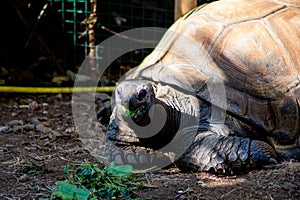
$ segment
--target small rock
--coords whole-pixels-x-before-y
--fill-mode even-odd
[[[62,137],[62,134],[59,132],[54,130],[53,129],[49,135],[49,138],[52,140],[54,140],[58,137]]]
[[[284,182],[281,186],[283,189],[288,190],[297,190],[298,188],[298,186],[293,183],[289,182]]]
[[[34,160],[39,161],[44,161],[44,158],[40,157],[42,156],[34,155],[30,155]]]
[[[48,106],[48,103],[42,103],[42,107],[44,108]]]
[[[181,189],[176,192],[179,194],[184,194],[185,192],[185,191]]]
[[[0,126],[0,133],[5,134],[10,132],[10,130],[9,126]]]
[[[43,125],[45,124],[38,124],[36,127],[36,131],[41,133],[42,134],[46,134],[51,132],[52,130],[52,129],[45,126]]]
[[[6,152],[8,150],[5,148],[0,148],[0,154],[2,154]]]
[[[8,125],[11,127],[16,126],[20,126],[24,125],[24,121],[22,120],[12,120],[8,122]]]
[[[35,117],[31,119],[30,122],[31,124],[36,125],[43,123],[37,118]]]
[[[35,129],[35,125],[31,124],[25,124],[23,128],[25,129],[23,130],[29,131],[33,131]]]
[[[64,132],[64,134],[69,135],[73,133],[74,131],[75,133],[75,127],[70,127],[72,128],[67,128]]]
[[[27,151],[34,151],[38,148],[34,147],[25,147],[23,148]]]
[[[53,117],[57,118],[61,118],[62,116],[62,114],[61,113],[57,113],[56,115],[55,113]]]
[[[6,144],[5,147],[8,148],[14,148],[16,146],[12,144]]]
[[[48,115],[48,111],[44,110],[42,113],[45,115]]]
[[[11,132],[16,133],[21,133],[23,131],[24,127],[25,126],[21,126],[18,125],[14,126],[11,128]]]
[[[28,109],[32,111],[38,110],[39,109],[39,105],[36,101],[32,101],[28,106]]]
[[[50,99],[61,100],[62,98],[62,94],[60,93],[54,96],[50,97]]]
[[[51,123],[47,122],[43,122],[43,125],[47,127],[51,127]]]
[[[29,180],[31,178],[26,174],[24,174],[19,177],[19,181],[24,182]]]
[[[48,121],[48,118],[46,117],[39,117],[38,120],[42,122]]]

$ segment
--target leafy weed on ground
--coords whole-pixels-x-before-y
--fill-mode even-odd
[[[22,167],[22,172],[28,174],[33,174],[35,175],[42,174],[48,170],[44,165],[40,165],[33,161],[31,161],[27,164],[23,164]]]
[[[70,170],[65,167],[64,172],[68,174],[68,180],[56,182],[56,187],[52,190],[51,199],[58,199],[67,200],[74,199],[78,200],[93,199],[130,199],[134,198],[134,191],[141,188],[150,187],[135,181],[136,176],[133,172],[132,166],[128,165],[122,165],[116,166],[114,162],[102,169],[100,169],[97,164],[84,163],[80,165],[74,170]]]

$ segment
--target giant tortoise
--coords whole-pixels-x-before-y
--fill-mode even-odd
[[[179,19],[170,27],[152,53],[146,57],[140,65],[126,73],[119,82],[113,95],[113,108],[106,136],[109,142],[105,152],[108,162],[114,161],[118,164],[130,164],[138,168],[164,167],[174,162],[182,170],[213,171],[220,173],[233,173],[275,164],[284,160],[300,160],[300,49],[300,2],[296,0],[221,0],[194,9]]]

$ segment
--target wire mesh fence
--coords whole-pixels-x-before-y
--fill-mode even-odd
[[[112,1],[104,0],[94,0],[90,1],[82,0],[48,0],[49,4],[57,11],[60,17],[60,23],[63,30],[62,32],[72,39],[74,51],[68,52],[67,51],[63,52],[63,60],[77,67],[81,64],[84,59],[96,45],[100,43],[104,40],[117,33],[127,30],[139,27],[168,27],[173,23],[174,15],[174,0],[157,1],[137,0],[126,1],[122,0],[116,0]],[[129,53],[118,58],[110,67],[106,79],[110,81],[104,84],[112,84],[127,70],[137,65],[151,50],[144,49]],[[93,36],[89,33],[94,30]],[[93,41],[91,41],[91,37],[95,37]]]
[[[14,84],[26,84],[36,77],[41,82],[51,81],[53,74],[66,74],[66,71],[76,72],[84,60],[88,56],[92,56],[95,47],[102,48],[99,44],[106,39],[118,33],[131,29],[141,27],[156,27],[167,28],[171,26],[174,21],[174,8],[175,0],[152,1],[148,0],[46,0],[33,1],[32,0],[14,0],[10,1],[2,1],[2,19],[4,26],[14,26],[13,29],[2,29],[1,32],[5,39],[2,43],[1,53],[4,58],[0,61],[0,65],[13,72],[8,81]],[[146,55],[147,56],[153,49],[140,49],[121,56],[111,64],[106,74],[106,80],[98,84],[104,85],[114,85],[118,78],[129,69],[138,65]],[[198,4],[204,3],[204,0],[199,0]],[[2,75],[0,72],[0,79],[5,79]],[[18,30],[13,32],[10,30]],[[27,72],[30,74],[25,76]]]

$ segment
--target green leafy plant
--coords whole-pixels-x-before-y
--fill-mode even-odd
[[[91,192],[87,190],[82,188],[78,188],[77,186],[66,181],[67,182],[56,182],[57,189],[56,187],[54,192],[53,190],[53,196],[55,197],[59,197],[64,200],[80,199],[88,199],[89,196]]]
[[[107,166],[104,169],[100,169],[97,164],[92,164],[86,163],[79,165],[76,169],[72,171],[65,167],[63,171],[68,174],[68,179],[70,180],[56,182],[56,186],[52,190],[51,199],[61,199],[65,200],[74,199],[78,200],[93,199],[132,199],[133,194],[134,190],[139,189],[146,187],[150,187],[139,182],[135,182],[136,176],[133,172],[132,166],[128,165],[117,165],[116,166],[114,162]]]
[[[33,174],[35,175],[42,174],[47,171],[49,170],[43,165],[40,165],[33,161],[30,161],[30,163],[25,163],[21,165],[22,167],[22,172],[28,174]]]

